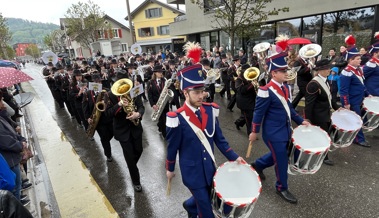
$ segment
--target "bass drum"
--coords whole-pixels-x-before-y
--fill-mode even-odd
[[[375,129],[379,126],[379,97],[375,96],[376,97],[366,97],[363,102],[363,105],[364,115],[362,118],[364,122],[363,126],[361,127],[366,131],[364,132],[369,132]]]

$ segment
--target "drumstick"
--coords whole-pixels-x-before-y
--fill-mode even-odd
[[[168,179],[167,187],[166,196],[170,196],[171,188],[171,179]]]
[[[251,153],[253,142],[254,141],[250,141],[248,147],[246,155],[246,158],[249,158]]]

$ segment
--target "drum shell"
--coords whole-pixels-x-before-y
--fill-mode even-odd
[[[371,97],[366,97],[363,102],[363,106],[362,108],[363,114],[362,118],[364,122],[363,126],[361,127],[366,131],[364,132],[369,132],[375,129],[379,126],[379,97],[375,96],[369,96]]]

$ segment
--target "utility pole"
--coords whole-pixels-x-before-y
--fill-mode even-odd
[[[130,13],[130,11],[129,0],[126,0],[127,11],[129,24],[130,31],[132,38],[132,44],[136,43],[135,42],[134,34],[134,30],[132,24],[132,19]]]

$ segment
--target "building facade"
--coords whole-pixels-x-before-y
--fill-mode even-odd
[[[274,16],[270,16],[265,25],[261,26],[260,36],[235,40],[234,52],[241,48],[251,52],[254,45],[261,42],[268,42],[273,43],[276,36],[280,34],[286,34],[292,37],[306,37],[323,46],[323,55],[326,55],[330,48],[339,48],[340,45],[344,45],[344,38],[349,34],[355,35],[357,39],[357,47],[366,47],[372,43],[374,33],[379,30],[379,3],[369,0],[337,0],[333,1],[321,0],[317,1],[305,0],[297,0],[283,1],[275,0],[267,5],[267,9],[288,7],[290,12],[280,13]],[[186,15],[176,19],[175,22],[170,24],[171,35],[187,35],[188,40],[200,42],[204,49],[210,50],[215,45],[224,47],[228,50],[232,50],[229,46],[230,44],[228,35],[212,26],[212,11],[205,11],[198,6],[190,1],[174,0],[166,0],[170,4],[186,4]]]
[[[13,45],[13,50],[14,48],[17,57],[21,57],[26,55],[25,51],[29,46],[33,44],[34,43],[18,43]]]
[[[132,18],[126,17],[125,20],[132,19],[136,37],[136,43],[142,47],[142,51],[148,53],[161,51],[163,52],[167,49],[172,50],[170,51],[182,50],[182,45],[183,47],[186,38],[179,34],[173,37],[170,30],[170,23],[174,22],[174,19],[179,16],[184,15],[184,12],[159,1],[153,0],[146,0],[131,13],[130,16]]]

